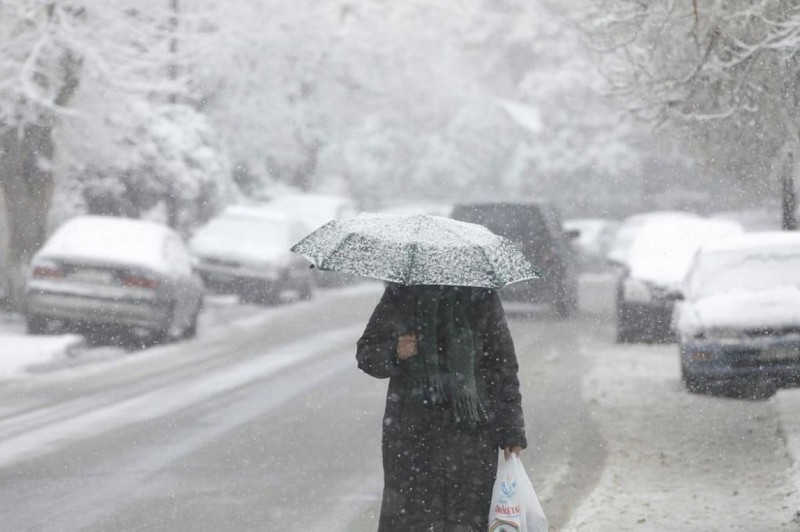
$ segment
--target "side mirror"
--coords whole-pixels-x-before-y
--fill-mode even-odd
[[[581,231],[577,229],[572,229],[564,232],[565,237],[570,240],[574,240],[580,237]]]
[[[628,265],[621,261],[607,256],[606,260],[607,264],[616,272],[617,272],[621,275],[626,275],[629,269]]]
[[[678,290],[679,291],[675,291],[671,292],[667,295],[668,299],[676,302],[685,300],[685,296],[683,292]]]

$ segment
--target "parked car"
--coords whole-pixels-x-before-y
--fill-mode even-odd
[[[435,216],[450,217],[453,209],[452,205],[448,203],[434,202],[404,202],[400,203],[393,203],[385,206],[378,211],[379,214],[386,215],[392,215],[405,216],[418,214],[433,215]]]
[[[711,383],[758,381],[766,380],[777,385],[785,384],[800,385],[800,234],[792,232],[759,232],[729,238],[703,246],[694,259],[683,286],[683,299],[676,307],[674,326],[679,336],[682,379],[688,389],[697,390]]]
[[[679,211],[652,211],[636,214],[625,218],[614,233],[613,237],[609,243],[605,258],[613,266],[619,268],[625,268],[629,257],[631,247],[636,236],[641,229],[651,221],[660,221],[665,224],[674,219],[691,219],[696,220],[702,217],[691,213]]]
[[[299,194],[295,193],[276,196],[265,207],[281,212],[305,225],[310,232],[332,220],[351,218],[358,216],[358,210],[355,203],[349,198],[340,195],[307,193]],[[315,269],[311,271],[314,282],[317,286],[328,288],[342,287],[355,283],[359,278],[352,275]]]
[[[731,221],[715,220],[689,216],[663,216],[650,219],[638,230],[633,238],[617,281],[616,298],[617,320],[617,339],[618,343],[641,342],[660,342],[671,341],[674,337],[670,326],[675,301],[680,292],[680,286],[689,268],[693,256],[702,245],[714,240],[743,232],[741,226]]]
[[[521,301],[543,302],[552,304],[557,314],[563,317],[572,316],[577,310],[577,280],[576,255],[562,226],[559,212],[552,206],[542,203],[477,203],[455,205],[451,215],[454,219],[483,225],[495,233],[511,240],[519,247],[541,275],[541,279],[514,284],[504,289],[501,293],[507,299]]]
[[[314,280],[306,262],[301,257],[290,252],[290,247],[308,233],[306,226],[282,213],[259,212],[243,208],[228,210],[197,230],[189,242],[190,249],[196,258],[195,267],[202,277],[207,287],[217,292],[237,294],[243,301],[265,304],[276,303],[283,292],[290,290],[305,300],[313,295]]]
[[[276,197],[265,205],[269,208],[282,212],[308,226],[309,230],[314,230],[332,220],[355,217],[358,212],[356,206],[352,200],[344,196],[306,193],[307,194],[289,194]]]
[[[160,340],[194,336],[196,332],[198,314],[202,307],[203,282],[192,272],[192,260],[180,236],[169,228],[152,222],[103,216],[81,216],[68,221],[53,234],[32,260],[26,288],[26,318],[29,334],[43,334],[55,327],[70,329],[95,328],[99,326],[143,330]]]
[[[567,233],[577,234],[577,238],[572,241],[578,255],[580,271],[600,271],[607,268],[605,258],[611,247],[619,223],[613,220],[596,218],[566,219],[563,224]]]

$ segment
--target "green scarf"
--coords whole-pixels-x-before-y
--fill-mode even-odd
[[[417,355],[407,360],[412,382],[411,397],[422,404],[441,405],[449,399],[452,404],[456,423],[463,426],[474,427],[485,418],[478,397],[475,379],[475,348],[471,330],[457,287],[415,287],[416,311]],[[444,336],[446,360],[446,368],[439,367],[438,337]],[[445,330],[441,335],[440,326]]]

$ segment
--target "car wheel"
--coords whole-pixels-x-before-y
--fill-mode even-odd
[[[704,383],[702,378],[694,374],[682,362],[681,367],[681,378],[684,385],[689,392],[696,393],[703,391],[705,388]]]
[[[618,326],[617,330],[616,339],[616,343],[621,344],[635,343],[634,339],[629,331]]]
[[[175,302],[171,302],[166,313],[165,312],[166,317],[164,322],[159,329],[151,331],[151,341],[155,344],[163,344],[171,342],[178,338],[180,335],[180,331],[176,332],[175,321],[175,310],[176,304]]]
[[[555,306],[555,311],[558,317],[563,318],[570,318],[574,317],[577,313],[577,302],[573,296],[567,296],[563,298],[556,301]]]
[[[279,304],[280,300],[281,287],[285,284],[281,282],[277,284],[271,283],[266,283],[260,287],[257,291],[258,294],[256,303],[268,306]]]
[[[26,315],[26,325],[27,333],[31,335],[43,335],[48,334],[50,330],[51,320],[43,316],[31,315]]]
[[[619,308],[617,314],[616,343],[622,344],[633,343],[635,339],[634,339],[626,314],[623,309]]]
[[[312,283],[308,280],[302,287],[299,292],[299,296],[301,300],[310,300],[313,296],[313,288]]]
[[[647,331],[643,330],[640,322],[634,320],[631,315],[631,311],[622,303],[618,303],[617,308],[617,328],[616,341],[621,344],[632,343],[646,342],[648,339]]]
[[[182,339],[190,339],[196,337],[197,333],[198,311],[193,316],[189,324],[182,334]]]
[[[570,289],[565,286],[564,287],[563,280],[558,286],[554,303],[554,309],[557,316],[561,318],[569,318],[573,317],[577,314],[578,308],[577,293],[575,289]]]

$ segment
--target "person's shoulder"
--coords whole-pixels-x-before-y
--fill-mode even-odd
[[[402,297],[406,291],[404,286],[396,283],[385,282],[384,285],[385,285],[384,294],[385,297],[393,297],[391,298]]]
[[[489,288],[477,287],[470,287],[469,290],[472,298],[477,299],[491,299],[497,295],[497,290]]]
[[[385,304],[389,304],[393,306],[400,306],[408,304],[409,301],[413,300],[413,296],[408,287],[395,283],[385,283],[385,287],[382,300]]]
[[[499,305],[500,301],[497,290],[487,288],[469,287],[467,297],[471,304],[471,305],[482,308],[493,308]]]

